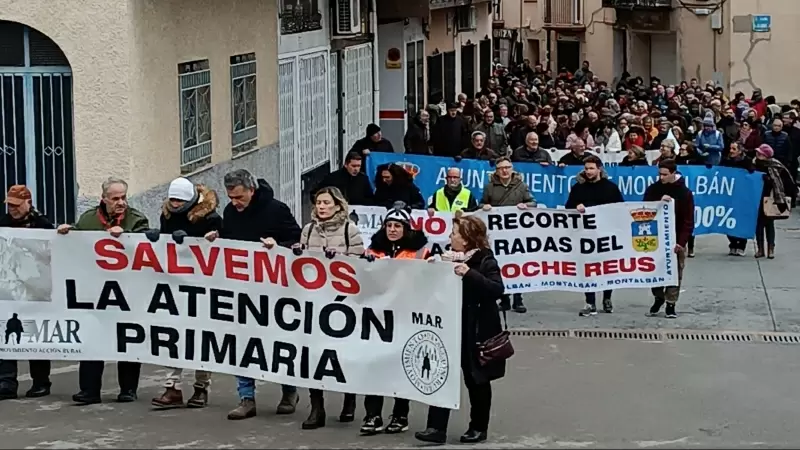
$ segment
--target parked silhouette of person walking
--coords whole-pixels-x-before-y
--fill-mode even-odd
[[[17,344],[20,344],[23,328],[21,320],[18,317],[18,313],[13,313],[12,318],[8,320],[6,324],[5,337],[5,344],[7,345],[9,342],[9,338],[12,334],[16,335]]]

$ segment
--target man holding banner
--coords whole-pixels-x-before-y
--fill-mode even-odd
[[[662,306],[666,303],[665,317],[672,319],[677,318],[675,306],[679,298],[680,288],[686,257],[686,248],[694,230],[694,197],[692,191],[686,187],[684,179],[677,171],[677,165],[674,159],[668,159],[658,163],[659,175],[659,180],[649,186],[644,193],[643,201],[675,201],[675,223],[677,243],[673,249],[677,257],[678,269],[677,286],[655,287],[651,289],[655,299],[648,316],[653,317],[657,316]]]
[[[617,184],[608,179],[608,176],[603,167],[602,161],[596,156],[590,154],[584,162],[584,170],[577,175],[576,179],[577,183],[572,188],[565,206],[566,209],[576,209],[583,214],[587,207],[591,207],[614,203],[625,202]],[[596,300],[596,293],[585,293],[586,304],[578,314],[583,317],[597,315]],[[613,312],[612,298],[612,290],[603,290],[603,311],[609,314]]]

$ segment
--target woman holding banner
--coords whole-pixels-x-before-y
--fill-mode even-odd
[[[490,248],[486,224],[474,215],[454,218],[451,239],[452,251],[444,254],[442,259],[455,261],[454,272],[463,279],[462,304],[462,345],[461,366],[470,401],[470,428],[460,437],[461,443],[478,443],[486,440],[491,410],[491,382],[505,376],[505,358],[511,355],[506,352],[505,357],[479,358],[479,349],[485,341],[498,337],[504,331],[496,301],[504,294],[504,285],[498,263]],[[414,433],[416,438],[424,442],[445,444],[450,410],[433,406],[429,408],[426,431]]]
[[[784,219],[789,217],[792,204],[797,195],[797,187],[791,174],[784,164],[774,157],[774,150],[769,144],[763,144],[756,149],[755,169],[764,174],[764,179],[761,203],[757,219],[756,234],[756,259],[765,257],[764,244],[764,239],[766,235],[767,247],[766,255],[768,259],[775,259],[775,231],[774,220],[779,219]]]
[[[424,233],[411,229],[411,209],[401,202],[397,202],[384,218],[383,226],[372,237],[371,243],[366,253],[368,258],[417,259],[427,259],[430,253],[427,247],[428,240]],[[375,396],[367,395],[364,401],[366,416],[360,430],[363,435],[373,435],[385,430],[388,435],[408,431],[408,417],[410,405],[407,399],[395,398],[392,414],[384,430],[382,414],[384,400],[383,396]]]
[[[364,254],[364,244],[358,227],[348,219],[349,207],[341,192],[336,187],[324,187],[314,195],[314,205],[312,213],[312,221],[303,227],[299,243],[293,246],[296,255],[305,249],[313,251],[323,251],[328,258],[333,258],[338,254],[353,256],[360,256]],[[309,417],[302,424],[302,429],[316,429],[325,426],[326,415],[324,407],[324,398],[323,391],[310,388],[311,410]],[[340,417],[340,422],[353,422],[357,397],[353,394],[345,394],[343,405]]]

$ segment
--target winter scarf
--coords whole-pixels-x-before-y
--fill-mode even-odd
[[[460,263],[468,261],[479,249],[473,249],[466,252],[457,252],[450,250],[444,252],[441,256],[442,261],[456,262]]]
[[[786,167],[779,161],[775,159],[769,159],[767,162],[767,173],[772,183],[772,196],[776,205],[785,204],[786,202],[785,188],[782,179],[781,174],[783,171],[787,171]]]

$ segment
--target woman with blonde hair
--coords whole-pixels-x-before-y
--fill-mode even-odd
[[[324,252],[327,258],[334,258],[338,254],[349,256],[362,256],[365,251],[364,243],[357,226],[349,221],[349,205],[338,188],[334,187],[325,187],[315,193],[312,214],[312,221],[304,226],[301,233],[300,243],[294,245],[293,249],[296,255],[304,250]],[[311,411],[309,416],[302,424],[302,429],[316,429],[325,426],[326,417],[323,391],[316,389],[310,389],[311,405]],[[339,418],[340,422],[352,422],[355,416],[356,400],[355,394],[345,394],[342,410]]]
[[[645,150],[641,147],[637,145],[632,145],[627,149],[627,154],[619,164],[621,166],[648,166],[649,164],[647,159]]]
[[[491,412],[492,389],[491,382],[504,377],[508,353],[489,359],[479,357],[483,343],[500,335],[504,331],[505,311],[502,323],[496,300],[502,297],[505,288],[498,263],[490,247],[486,224],[475,216],[462,216],[453,219],[451,242],[452,250],[442,255],[442,260],[454,262],[454,273],[462,279],[463,286],[462,295],[461,366],[470,401],[470,421],[468,429],[460,438],[462,443],[478,443],[486,440]],[[416,438],[424,442],[443,444],[446,439],[450,410],[438,407],[429,407],[426,430],[415,434]]]

